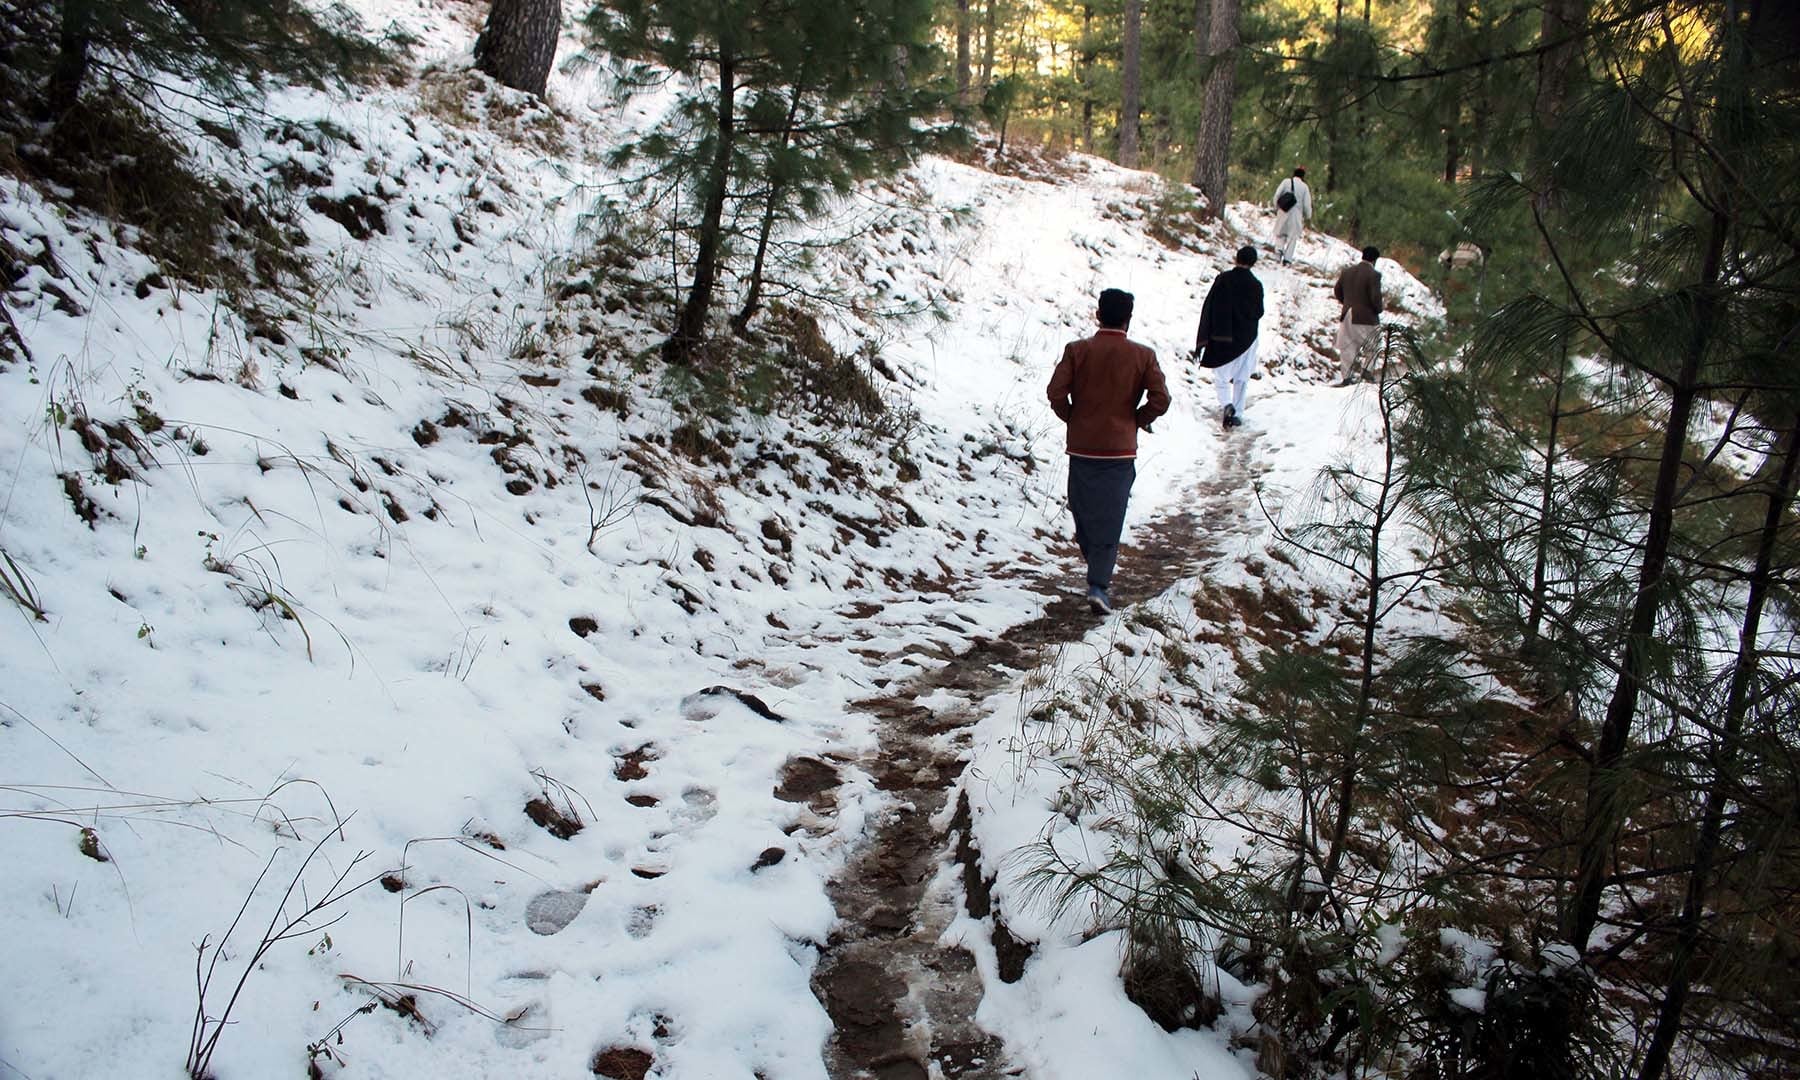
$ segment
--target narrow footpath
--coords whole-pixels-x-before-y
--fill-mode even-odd
[[[863,765],[895,804],[877,824],[872,839],[828,888],[840,920],[814,975],[813,988],[836,1025],[826,1064],[834,1080],[980,1080],[1027,1075],[974,1020],[984,989],[971,952],[939,942],[961,903],[977,919],[989,919],[1004,981],[1017,980],[1031,947],[1012,938],[994,913],[968,833],[966,799],[946,831],[932,825],[958,790],[965,754],[981,702],[1039,664],[1054,647],[1078,641],[1098,624],[1073,586],[1080,580],[1072,546],[1058,568],[1024,580],[1020,586],[1052,598],[1042,616],[993,639],[982,639],[947,663],[857,704],[877,718],[880,750]],[[1115,593],[1120,609],[1146,600],[1229,555],[1261,525],[1252,491],[1255,429],[1241,429],[1225,441],[1216,476],[1192,487],[1189,505],[1134,530],[1121,555]],[[961,866],[962,889],[930,889],[941,865],[953,860]]]

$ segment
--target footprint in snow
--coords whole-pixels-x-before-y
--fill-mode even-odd
[[[526,925],[534,933],[545,936],[554,935],[567,927],[585,907],[590,893],[582,891],[550,890],[538,894],[528,902],[525,913]]]

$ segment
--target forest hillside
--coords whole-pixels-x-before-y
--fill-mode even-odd
[[[1437,291],[1383,257],[1384,326],[1361,382],[1336,387],[1334,280],[1359,248],[1309,229],[1288,266],[1273,257],[1274,210],[1110,162],[946,101],[903,122],[920,141],[895,152],[890,117],[846,92],[803,125],[798,76],[780,145],[729,149],[721,132],[767,124],[765,86],[740,118],[696,112],[720,58],[685,69],[643,42],[634,4],[565,12],[541,94],[495,81],[489,4],[365,0],[324,10],[280,3],[247,17],[133,0],[70,49],[70,4],[10,3],[5,88],[32,97],[0,141],[0,467],[0,910],[7,911],[0,1078],[368,1076],[847,1077],[1287,1077],[1372,1069],[1449,1078],[1512,1060],[1599,1076],[1642,1060],[1677,976],[1693,983],[1676,1061],[1780,1071],[1795,1046],[1778,994],[1792,974],[1787,683],[1794,448],[1769,397],[1663,393],[1658,374],[1623,371],[1604,333],[1555,335],[1520,308],[1486,336],[1449,323]],[[1131,336],[1157,353],[1174,405],[1141,439],[1113,614],[1088,611],[1065,503],[1067,456],[1043,389],[1065,343],[1093,332],[1095,295],[1111,286],[1136,294]],[[1222,427],[1211,376],[1191,356],[1202,298],[1243,244],[1256,245],[1267,310],[1242,427]],[[1686,589],[1642,627],[1638,565],[1663,534],[1653,448],[1678,419],[1683,499],[1667,557]],[[1495,403],[1486,348],[1507,331],[1538,349]],[[1648,734],[1603,709],[1618,671],[1646,684]],[[836,61],[899,94],[888,41]],[[726,223],[718,293],[696,307],[709,223]],[[1732,692],[1740,636],[1775,657]],[[706,199],[707,161],[755,182]],[[848,150],[805,142],[836,128],[875,134]],[[1724,943],[1754,943],[1766,963],[1720,964]],[[1625,347],[1676,331],[1635,325]],[[1706,918],[1680,917],[1690,881]]]

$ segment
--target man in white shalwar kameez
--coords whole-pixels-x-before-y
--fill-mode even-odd
[[[1293,257],[1306,220],[1312,216],[1312,205],[1309,188],[1304,179],[1307,170],[1303,166],[1294,168],[1293,175],[1279,183],[1274,196],[1277,213],[1274,229],[1274,237],[1282,265],[1288,265]],[[1291,191],[1294,204],[1288,209],[1281,209],[1282,195]]]
[[[1251,271],[1258,258],[1254,246],[1244,246],[1236,254],[1234,265],[1216,279],[1205,297],[1196,336],[1195,356],[1201,366],[1214,372],[1222,426],[1226,431],[1241,425],[1248,382],[1256,367],[1259,344],[1259,322],[1264,313],[1263,286]]]

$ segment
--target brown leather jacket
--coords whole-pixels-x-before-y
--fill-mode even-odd
[[[1067,425],[1067,452],[1078,457],[1129,458],[1136,454],[1138,428],[1147,426],[1167,411],[1171,402],[1165,380],[1152,349],[1129,340],[1123,331],[1102,329],[1092,337],[1068,343],[1046,389],[1052,409]]]
[[[1381,287],[1381,276],[1372,263],[1365,260],[1348,267],[1341,272],[1333,289],[1334,297],[1350,311],[1352,323],[1359,325],[1375,325],[1379,323],[1379,315],[1384,309]]]

